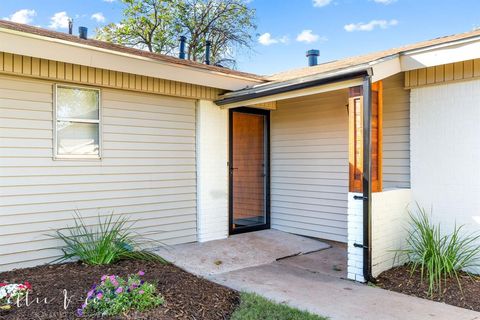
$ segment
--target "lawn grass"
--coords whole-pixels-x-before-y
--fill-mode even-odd
[[[232,316],[231,320],[325,320],[328,318],[321,317],[307,312],[292,308],[283,304],[277,304],[258,295],[247,293],[241,293],[241,302],[239,307]]]

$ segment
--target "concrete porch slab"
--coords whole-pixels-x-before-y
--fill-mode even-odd
[[[271,263],[282,258],[313,252],[330,248],[330,245],[320,241],[275,230],[264,230],[255,232],[234,235],[226,239],[219,240],[202,243],[193,243],[177,245],[170,247],[160,248],[154,251],[168,261],[191,273],[205,277],[211,275],[223,273],[255,266]]]
[[[445,320],[480,320],[480,313],[444,304],[371,287],[344,279],[346,272],[346,248],[344,244],[319,241],[274,230],[267,230],[237,235],[227,239],[208,242],[179,245],[156,251],[162,256],[183,269],[218,283],[237,290],[257,293],[272,300],[328,317],[332,320],[369,320],[373,319],[392,320],[422,320],[426,319]]]
[[[331,246],[329,249],[292,257],[278,261],[277,263],[306,270],[315,273],[320,273],[343,279],[347,279],[347,249],[346,244],[329,241],[324,241]]]

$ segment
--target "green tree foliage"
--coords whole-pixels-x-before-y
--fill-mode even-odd
[[[235,55],[240,50],[250,50],[255,36],[255,10],[248,7],[243,0],[121,0],[124,4],[123,19],[118,23],[113,23],[97,30],[97,38],[122,45],[144,49],[153,52],[172,55],[178,53],[178,40],[181,35],[187,36],[187,59],[204,63],[205,57],[206,40],[211,40],[211,63],[232,66],[235,62]]]

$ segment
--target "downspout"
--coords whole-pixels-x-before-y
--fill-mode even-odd
[[[363,194],[363,271],[364,279],[368,282],[374,282],[376,281],[372,275],[372,250],[371,223],[372,201],[371,179],[372,161],[371,151],[372,143],[371,117],[372,115],[372,87],[371,72],[363,78],[363,161],[363,174],[362,178]]]

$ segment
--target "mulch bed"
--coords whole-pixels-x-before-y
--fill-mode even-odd
[[[69,263],[57,265],[49,265],[0,273],[0,282],[19,283],[29,281],[34,289],[29,299],[40,297],[40,303],[33,303],[29,306],[15,307],[8,311],[0,311],[0,319],[29,319],[33,320],[42,319],[80,319],[75,314],[76,310],[81,306],[91,285],[100,282],[100,277],[105,274],[113,274],[122,276],[135,273],[141,270],[146,272],[142,279],[157,284],[158,289],[165,299],[165,305],[141,314],[133,312],[123,316],[110,319],[228,319],[239,304],[239,294],[235,291],[216,284],[188,273],[172,265],[165,265],[160,263],[136,261],[124,261],[108,266],[89,266],[79,263]],[[64,304],[64,289],[68,294],[68,298],[72,300],[65,311]],[[46,298],[53,301],[46,304],[41,301]]]
[[[446,283],[442,282],[442,294],[435,294],[432,298],[428,293],[428,282],[421,282],[421,274],[418,270],[411,276],[409,266],[404,266],[396,267],[384,272],[377,277],[378,283],[375,284],[382,288],[393,291],[418,297],[432,300],[476,311],[480,311],[480,277],[469,275],[463,272],[459,273],[460,284],[463,291],[461,291],[456,278],[448,279]]]

